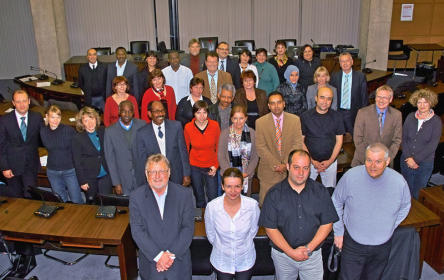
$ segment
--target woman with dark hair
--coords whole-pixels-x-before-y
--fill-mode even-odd
[[[256,77],[255,82],[256,80],[256,87],[257,87],[259,82],[259,78],[256,66],[252,64],[252,56],[251,52],[247,49],[243,49],[239,54],[239,65],[241,74],[245,71],[249,70],[253,71],[253,72]]]
[[[267,49],[261,48],[256,50],[256,62],[252,63],[256,66],[258,73],[258,78],[259,82],[257,88],[264,90],[268,96],[272,92],[276,90],[280,83],[278,74],[274,66],[267,61]]]
[[[442,123],[440,117],[435,114],[432,108],[438,103],[438,98],[436,93],[428,89],[421,89],[414,92],[410,97],[409,101],[412,105],[417,107],[418,110],[409,114],[406,119],[403,126],[401,165],[401,172],[408,184],[413,198],[418,199],[420,189],[426,187],[433,170],[435,153],[437,147],[439,143],[442,131]]]
[[[201,100],[205,101],[208,105],[212,104],[210,99],[202,95],[204,87],[205,81],[197,77],[195,77],[190,80],[190,95],[181,99],[177,106],[176,115],[176,120],[181,122],[183,127],[189,122],[193,119],[193,114],[192,109],[194,105],[197,101]]]
[[[286,81],[280,85],[277,89],[278,92],[282,93],[285,103],[285,111],[299,116],[307,110],[307,103],[305,93],[302,87],[298,82],[299,78],[299,70],[295,65],[290,65],[285,72],[285,77]]]
[[[242,105],[247,109],[248,121],[247,119],[248,126],[254,129],[256,119],[268,113],[269,111],[267,100],[266,92],[262,90],[255,87],[256,79],[256,75],[250,70],[248,70],[241,73],[241,82],[243,87],[237,90],[234,98],[233,103],[237,105]]]
[[[174,90],[173,88],[165,84],[165,77],[160,69],[154,69],[151,74],[150,87],[144,94],[142,99],[141,112],[141,119],[145,120],[148,124],[150,121],[147,114],[148,110],[147,109],[148,104],[152,101],[158,101],[162,102],[166,110],[166,117],[171,120],[175,120],[175,115],[177,106],[176,101]]]
[[[151,74],[154,69],[159,69],[158,60],[158,59],[157,55],[155,51],[147,51],[145,55],[145,65],[143,69],[136,74],[139,76],[137,76],[140,92],[138,96],[142,97],[144,92],[150,87],[149,82],[151,78]],[[142,102],[138,99],[138,103]]]
[[[243,193],[249,196],[251,195],[251,184],[258,161],[258,156],[256,151],[255,130],[246,124],[247,118],[247,111],[245,107],[241,105],[236,105],[232,108],[230,116],[232,124],[229,128],[222,130],[219,140],[218,151],[218,160],[220,165],[221,173],[231,167],[237,168],[242,172],[244,180]]]
[[[208,104],[202,100],[198,100],[193,106],[193,111],[194,119],[185,125],[184,133],[186,145],[189,155],[191,170],[191,178],[195,199],[196,197],[196,207],[205,209],[206,205],[205,192],[208,199],[208,202],[217,197],[217,180],[216,173],[219,166],[217,156],[218,146],[220,131],[219,124],[215,121],[208,119]]]
[[[97,193],[108,194],[112,193],[112,186],[104,154],[104,127],[100,126],[100,116],[93,108],[87,107],[83,107],[76,116],[76,128],[79,133],[73,137],[72,146],[72,150],[74,165],[79,183],[82,190],[86,192],[86,197],[87,203],[91,204],[95,203]]]
[[[47,111],[45,120],[48,124],[40,129],[40,136],[43,144],[48,151],[47,170],[47,175],[53,192],[59,195],[64,202],[69,201],[80,204],[84,202],[81,193],[74,166],[72,151],[72,139],[76,133],[72,127],[65,125],[61,123],[62,114],[60,108],[55,105],[51,105]]]
[[[295,65],[299,68],[300,74],[299,82],[306,93],[307,88],[314,83],[313,79],[316,69],[321,66],[321,62],[319,58],[314,56],[314,50],[310,45],[306,44],[302,48],[301,52],[298,58],[295,62]]]
[[[251,279],[256,258],[256,253],[253,240],[258,230],[258,221],[260,213],[257,200],[241,195],[243,180],[243,175],[237,168],[229,168],[223,173],[222,180],[222,188],[225,193],[221,196],[209,202],[205,211],[205,227],[208,240],[212,245],[212,251],[210,257],[210,262],[214,269],[218,279],[237,279],[246,280]]]
[[[106,99],[105,107],[104,112],[104,119],[103,119],[105,127],[107,127],[113,124],[118,121],[119,117],[119,104],[123,101],[127,100],[131,102],[134,106],[134,117],[139,119],[139,114],[138,105],[136,100],[134,96],[128,93],[130,88],[128,81],[124,76],[116,76],[113,80],[112,84],[113,94]]]
[[[268,62],[274,66],[278,74],[279,78],[279,82],[282,84],[285,80],[284,74],[288,66],[293,64],[293,59],[287,56],[286,51],[286,45],[284,41],[278,40],[275,44],[275,56],[269,59]]]

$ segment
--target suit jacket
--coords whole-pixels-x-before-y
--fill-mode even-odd
[[[188,154],[185,143],[183,129],[180,122],[166,119],[165,121],[165,138],[166,156],[170,163],[171,171],[170,180],[177,184],[182,184],[184,176],[190,176],[191,172]],[[139,185],[146,183],[145,172],[145,164],[148,157],[153,154],[161,153],[152,124],[148,124],[138,130],[136,137],[136,149],[133,150],[138,154],[134,156],[138,159],[136,169],[136,178]]]
[[[231,74],[234,85],[236,89],[238,89],[242,87],[240,80],[240,68],[238,62],[233,59],[232,59],[229,57],[226,58],[227,63],[226,68],[226,72],[228,72]]]
[[[109,170],[112,183],[115,186],[121,184],[124,194],[127,195],[138,186],[135,176],[136,172],[136,162],[133,151],[136,141],[137,130],[146,125],[145,121],[138,119],[133,119],[133,124],[131,130],[133,134],[131,143],[128,143],[128,141],[121,126],[119,121],[111,126],[105,129],[104,141],[105,157]]]
[[[190,66],[190,54],[184,54],[181,59],[180,64],[181,64],[191,69]],[[200,53],[199,56],[199,71],[203,71],[205,66],[205,55],[204,53]]]
[[[365,75],[360,71],[352,70],[352,79],[351,98],[350,109],[351,113],[350,117],[353,119],[349,120],[343,120],[346,121],[351,121],[352,126],[353,128],[354,121],[356,117],[357,111],[361,108],[367,106],[369,102],[368,99],[367,87],[367,83]],[[341,105],[342,85],[342,70],[333,74],[330,81],[331,86],[335,87],[337,90],[337,95],[338,99],[337,103],[338,111]]]
[[[96,179],[100,172],[101,164],[107,173],[108,171],[107,165],[106,163],[104,153],[104,127],[98,127],[97,132],[99,138],[101,149],[102,150],[98,151],[92,142],[88,135],[86,131],[79,133],[73,137],[72,148],[74,164],[79,184],[82,185],[87,183],[89,184]]]
[[[127,61],[123,74],[128,80],[130,87],[129,91],[137,100],[141,100],[138,79],[138,69],[136,65],[128,60]],[[117,75],[117,69],[114,61],[113,63],[108,64],[107,69],[106,93],[106,97],[107,97],[113,94],[112,87],[112,81]]]
[[[354,167],[365,163],[365,150],[368,145],[373,143],[380,142],[387,146],[389,149],[389,155],[391,159],[391,165],[399,149],[402,139],[402,116],[401,112],[394,108],[389,106],[386,113],[382,135],[381,137],[379,133],[379,124],[375,103],[359,110],[355,121],[353,138],[355,146],[355,151],[351,166]]]
[[[286,174],[281,174],[273,171],[273,166],[288,162],[288,155],[293,149],[302,149],[302,135],[300,119],[298,116],[290,113],[284,112],[282,135],[281,153],[278,152],[275,137],[275,125],[272,114],[271,112],[256,120],[256,149],[260,159],[258,169],[258,176],[261,181],[261,188],[262,186],[262,181],[269,182],[274,184],[286,178]]]
[[[1,117],[0,118],[0,167],[1,171],[7,170],[11,170],[15,176],[21,175],[25,173],[30,172],[37,174],[40,168],[40,163],[38,149],[40,142],[40,129],[43,125],[43,121],[41,116],[39,113],[28,111],[28,120],[26,137],[26,141],[24,141],[17,121],[15,110]]]
[[[97,71],[97,79],[95,82],[93,79],[92,70],[89,65],[89,63],[84,64],[80,66],[78,74],[78,83],[79,87],[83,90],[84,94],[85,101],[85,105],[91,106],[91,102],[93,86],[94,83],[97,83],[97,90],[99,90],[104,101],[106,99],[107,89],[106,90],[107,74],[107,65],[98,61],[97,64],[97,68],[94,70]]]
[[[192,203],[193,199],[191,189],[176,184],[170,181],[168,185],[164,208],[163,219],[161,217],[157,202],[151,189],[148,184],[144,184],[131,193],[129,206],[130,210],[130,225],[133,238],[139,248],[139,270],[141,278],[146,280],[169,279],[184,279],[191,280],[192,276],[192,271],[191,256],[189,248],[194,234],[194,209]],[[168,250],[176,256],[172,266],[166,272],[157,272],[156,263],[153,259],[162,251]]]
[[[217,91],[218,93],[221,86],[226,83],[233,83],[232,78],[230,73],[218,70]],[[204,80],[205,84],[204,89],[202,95],[210,99],[211,99],[210,88],[210,83],[208,79],[207,70],[205,70],[195,75],[195,77],[198,77]]]

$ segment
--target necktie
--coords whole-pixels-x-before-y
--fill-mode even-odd
[[[282,143],[282,132],[280,126],[280,119],[276,119],[275,132],[275,139],[277,147],[277,151],[278,149],[279,153],[281,153]]]
[[[220,70],[223,71],[225,71],[224,64],[224,60],[221,60]]]
[[[92,65],[92,70],[96,69],[95,68],[95,64]]]
[[[23,137],[24,141],[26,141],[27,127],[26,123],[25,121],[26,117],[21,117],[20,120],[21,118],[20,130]]]
[[[379,113],[378,116],[379,128],[379,132],[380,136],[382,136],[383,128],[383,113]]]
[[[158,137],[162,139],[164,134],[163,133],[161,130],[161,126],[158,126]]]
[[[214,75],[209,75],[211,76],[210,89],[210,96],[211,94],[210,98],[212,103],[215,104],[217,101],[217,96],[215,78],[214,80],[215,73]]]
[[[341,108],[344,109],[350,109],[350,104],[349,106],[350,100],[350,91],[349,86],[350,88],[349,79],[349,75],[348,73],[345,77],[344,86],[342,90],[341,103]]]

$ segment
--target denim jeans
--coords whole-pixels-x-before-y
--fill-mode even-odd
[[[101,110],[102,112],[104,111],[104,107],[105,103],[104,98],[101,96],[97,96],[99,97],[92,97],[91,100],[92,100],[91,104],[92,106],[97,108]]]
[[[205,197],[205,192],[208,199],[208,202],[217,197],[217,187],[218,183],[217,174],[213,176],[208,175],[209,168],[204,168],[193,166],[191,166],[191,181],[195,198],[196,198],[196,208],[205,208],[207,203]]]
[[[64,202],[68,201],[72,201],[74,203],[80,204],[84,203],[83,199],[81,195],[81,190],[76,176],[75,169],[74,168],[66,170],[59,171],[47,169],[47,175],[53,190],[56,193],[61,197]]]
[[[418,199],[420,189],[426,187],[431,175],[433,171],[434,163],[433,161],[428,161],[419,163],[419,168],[415,169],[409,168],[405,162],[405,157],[406,156],[402,155],[400,164],[401,172],[408,184],[410,189],[411,194],[413,198]]]

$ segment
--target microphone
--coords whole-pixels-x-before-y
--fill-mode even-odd
[[[364,63],[364,69],[362,69],[362,72],[367,74],[372,73],[372,70],[370,68],[366,68],[366,66],[369,64],[371,64],[377,61],[376,60],[375,58],[374,60],[370,61]]]
[[[313,46],[312,47],[318,46],[317,45],[311,37],[310,40],[312,42]]]
[[[30,70],[34,71],[38,71],[43,73],[39,74],[38,79],[41,80],[47,80],[48,78],[48,76],[44,74],[46,73],[44,72],[47,71],[39,67],[30,66]]]
[[[56,80],[54,80],[50,83],[53,85],[59,85],[64,83],[64,81],[60,79],[58,79],[57,74],[47,70],[44,71],[45,74],[49,74],[54,75],[55,79]]]

